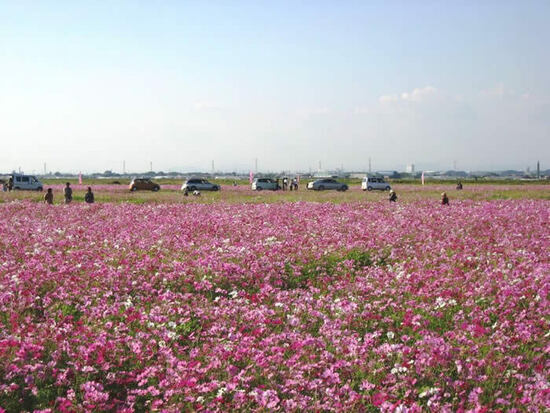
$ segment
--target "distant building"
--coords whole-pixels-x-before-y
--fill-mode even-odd
[[[410,164],[406,166],[406,172],[412,174],[414,174],[415,170],[415,166],[414,164]]]
[[[401,175],[396,171],[376,171],[375,175],[380,175],[386,178],[392,178],[397,179],[401,177]]]

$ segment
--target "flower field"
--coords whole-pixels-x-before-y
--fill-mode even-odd
[[[0,205],[0,412],[35,411],[321,411],[542,411],[550,407],[550,203],[545,200],[452,200],[449,208],[427,199],[412,199],[407,203],[367,202],[181,203],[136,205],[129,203],[46,205],[22,199]]]
[[[221,184],[221,190],[216,192],[202,192],[200,199],[184,197],[180,189],[182,185],[171,182],[159,181],[161,188],[159,192],[144,191],[130,192],[127,185],[120,185],[97,183],[71,184],[74,202],[83,202],[87,187],[91,186],[97,202],[126,202],[138,204],[153,203],[240,203],[307,202],[327,202],[338,203],[387,201],[388,193],[384,191],[361,191],[360,182],[349,183],[350,189],[344,193],[333,191],[311,191],[305,189],[305,179],[300,185],[300,191],[252,191],[249,184],[236,186]],[[550,184],[545,183],[531,184],[465,184],[465,190],[455,191],[455,185],[434,183],[423,186],[415,184],[397,184],[391,184],[397,193],[399,202],[413,202],[431,199],[439,202],[442,192],[447,192],[451,202],[470,200],[476,201],[489,200],[537,199],[550,200]],[[43,202],[44,193],[33,191],[13,191],[11,192],[0,192],[0,202],[25,201]],[[64,183],[45,184],[44,188],[52,188],[54,195],[54,203],[62,203]]]

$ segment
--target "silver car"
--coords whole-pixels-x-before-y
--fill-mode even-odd
[[[181,188],[182,191],[188,190],[189,191],[196,191],[194,190],[203,191],[220,191],[220,186],[216,184],[210,183],[208,180],[199,178],[192,178],[187,180],[183,184]]]
[[[251,189],[256,191],[267,190],[276,190],[281,189],[277,181],[273,179],[269,178],[255,178],[252,183],[251,185]]]
[[[361,187],[364,191],[369,190],[367,191],[378,190],[388,191],[392,188],[391,187],[382,177],[369,177],[367,176],[363,178],[362,182]]]
[[[324,179],[320,179],[308,183],[307,188],[309,190],[331,190],[344,191],[348,190],[348,185],[339,182],[334,179],[330,178],[326,178]]]

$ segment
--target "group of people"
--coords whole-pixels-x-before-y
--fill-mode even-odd
[[[297,192],[298,188],[298,181],[297,177],[290,179],[286,177],[285,176],[282,180],[282,190],[284,191],[288,189],[291,191],[296,190]]]
[[[4,192],[8,191],[12,191],[13,189],[13,178],[14,177],[10,176],[8,182],[5,182],[3,185],[3,190]]]
[[[298,190],[298,183],[297,178],[290,179],[290,187],[288,178],[284,177],[282,184],[282,189],[286,191],[287,187],[291,190]],[[72,196],[73,192],[68,181],[63,191],[64,203],[68,204],[72,202]],[[88,187],[84,197],[85,202],[89,204],[94,203],[95,199],[91,187]],[[52,188],[48,188],[46,193],[44,196],[44,202],[48,204],[53,204],[53,193]],[[389,193],[389,203],[397,202],[397,195],[393,189]],[[445,191],[441,195],[441,205],[449,205],[449,199]],[[3,191],[10,190],[11,192],[13,182],[11,177],[9,182],[3,184]],[[463,188],[462,183],[458,182],[456,189],[461,191]],[[200,196],[200,191],[193,191],[192,195],[196,196]],[[184,196],[188,196],[189,192],[186,187],[184,192]]]
[[[201,196],[201,195],[200,191],[196,190],[195,190],[191,192],[192,195],[197,197]],[[190,191],[189,191],[187,187],[186,187],[183,193],[184,196],[189,196]]]
[[[3,182],[2,185],[2,191],[5,192],[12,191],[13,189],[13,178],[14,177],[10,176],[7,182]]]
[[[389,201],[390,203],[395,202],[397,202],[397,196],[394,190],[392,188],[389,193]],[[449,199],[445,191],[441,195],[441,204],[444,205],[449,205]],[[462,185],[463,184],[458,183],[461,185],[461,188],[459,189],[462,189]]]
[[[72,203],[73,192],[69,182],[67,182],[63,190],[64,202],[66,204]],[[85,202],[89,204],[94,203],[95,199],[94,200],[94,195],[90,186],[87,190],[84,197]],[[53,204],[53,198],[54,200],[53,192],[52,188],[48,188],[44,197],[44,202],[47,204]]]

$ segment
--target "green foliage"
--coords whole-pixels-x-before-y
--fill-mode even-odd
[[[0,392],[0,406],[8,413],[14,412],[41,410],[51,408],[57,398],[65,395],[67,390],[65,387],[57,385],[53,376],[48,374],[41,378],[34,376],[37,392],[35,396],[30,390],[25,388],[26,386],[22,378],[15,380],[15,384],[20,388],[13,393]]]
[[[345,260],[350,260],[354,262],[354,269],[360,269],[364,267],[368,267],[373,265],[373,261],[369,252],[358,249],[352,249],[344,255]]]
[[[187,339],[188,336],[194,332],[198,331],[202,328],[199,318],[193,317],[191,319],[183,323],[178,325],[176,328],[176,333],[183,339]]]
[[[75,304],[69,304],[61,303],[59,307],[59,309],[64,317],[71,316],[76,321],[78,321],[81,317],[83,313],[77,308]]]
[[[375,263],[370,252],[356,248],[343,252],[337,252],[325,255],[318,259],[307,261],[297,265],[293,265],[289,262],[285,263],[282,280],[282,289],[289,289],[306,288],[313,286],[324,289],[329,285],[333,275],[341,271],[350,271],[344,263],[347,261],[352,261],[352,272],[359,271],[366,267],[370,267],[374,265],[385,265],[387,258],[390,254],[383,254]],[[298,266],[298,270],[293,269]]]

